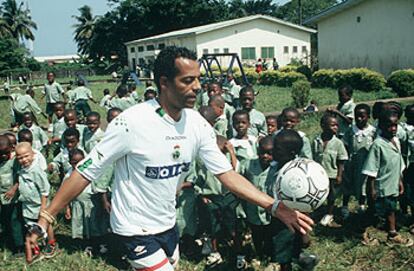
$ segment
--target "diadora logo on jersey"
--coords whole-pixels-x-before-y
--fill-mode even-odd
[[[145,172],[145,176],[152,179],[165,179],[178,176],[179,175],[183,172],[187,172],[189,171],[191,162],[185,162],[183,163],[179,163],[174,165],[155,167],[149,167],[151,166],[146,167]]]
[[[169,141],[170,140],[183,140],[187,139],[187,137],[183,135],[184,136],[167,136],[166,135],[165,140]]]

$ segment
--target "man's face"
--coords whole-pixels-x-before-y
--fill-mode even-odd
[[[161,93],[165,93],[163,94],[166,95],[169,105],[178,110],[186,108],[193,108],[196,101],[196,92],[201,88],[199,79],[200,73],[198,63],[194,60],[189,59],[180,57],[180,58],[175,59],[175,63],[176,67],[179,72],[173,79],[169,79],[164,77],[166,80],[161,80]]]
[[[299,122],[299,117],[296,112],[291,111],[289,111],[285,113],[283,117],[282,115],[282,125],[284,129],[294,129],[295,127]]]
[[[220,85],[213,83],[214,84],[210,84],[208,90],[208,96],[210,97],[218,95],[221,95],[222,94],[222,90],[220,86]]]
[[[65,115],[64,120],[66,124],[69,128],[76,128],[77,120],[77,118],[75,114],[71,113]]]
[[[254,93],[251,91],[247,91],[249,92],[244,92],[240,99],[243,109],[250,111],[253,107],[255,96],[254,98]]]
[[[245,136],[250,125],[250,123],[248,117],[244,114],[240,114],[233,117],[233,126],[234,128],[237,132],[238,136]]]
[[[54,110],[54,112],[57,118],[60,119],[64,114],[64,106],[63,106],[59,104],[60,105],[55,105]]]
[[[32,127],[33,123],[32,117],[30,115],[26,114],[23,117],[23,122],[25,126],[29,128]]]
[[[79,142],[79,140],[74,136],[69,136],[65,137],[65,140],[66,148],[70,151],[77,147],[77,146]]]
[[[34,153],[32,149],[28,148],[23,148],[16,150],[16,157],[18,161],[22,166],[23,167],[29,167],[32,163],[34,159]]]
[[[53,73],[48,73],[47,75],[47,79],[49,83],[53,83],[55,78],[55,77]]]
[[[87,117],[86,124],[89,129],[91,132],[95,133],[97,129],[98,129],[100,125],[100,121],[97,117],[93,116],[89,116],[91,117]]]

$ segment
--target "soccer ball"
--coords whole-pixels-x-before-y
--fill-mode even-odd
[[[320,164],[311,160],[302,158],[297,158],[285,164],[278,173],[274,187],[274,197],[282,201],[287,207],[303,212],[311,212],[321,206],[328,196],[329,192],[329,179],[326,172]]]

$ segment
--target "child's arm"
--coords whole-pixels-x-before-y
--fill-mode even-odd
[[[399,193],[400,195],[404,194],[404,187],[403,183],[402,178],[400,178],[399,183]]]
[[[338,160],[337,163],[337,171],[336,184],[338,185],[342,183],[343,173],[344,169],[344,165],[345,161],[343,160]]]
[[[228,141],[225,143],[225,147],[229,154],[230,154],[231,160],[231,164],[234,170],[236,170],[238,162],[233,145],[229,142]]]
[[[13,185],[8,191],[4,193],[4,198],[5,200],[9,200],[13,199],[14,196],[18,189],[19,183],[17,183]]]
[[[71,218],[71,210],[69,206],[69,204],[66,208],[65,213],[65,218],[68,220],[72,219]]]
[[[328,110],[326,111],[328,111],[335,114],[345,121],[348,125],[351,124],[352,124],[353,119],[345,115],[338,110],[334,108],[328,108]]]
[[[47,204],[47,198],[49,197],[42,195],[41,198],[41,205],[40,210],[44,210],[46,208]]]
[[[375,187],[375,182],[376,178],[369,176],[368,175],[368,179],[367,181],[369,186],[369,190],[371,194],[371,198],[375,201],[377,197],[377,195]]]
[[[103,193],[101,194],[101,198],[103,206],[103,207],[109,215],[111,212],[111,203],[108,198],[107,193]]]

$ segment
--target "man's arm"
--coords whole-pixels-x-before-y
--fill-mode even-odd
[[[272,197],[258,190],[256,187],[243,177],[235,172],[234,170],[231,170],[216,176],[223,184],[228,189],[239,197],[248,201],[253,204],[260,206],[270,211],[275,201]],[[276,210],[272,215],[281,220],[292,232],[296,230],[304,234],[312,230],[312,225],[314,224],[311,218],[297,211],[295,211],[287,207],[281,202],[280,202]]]

